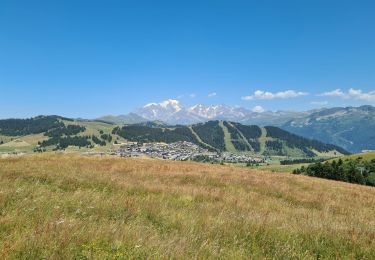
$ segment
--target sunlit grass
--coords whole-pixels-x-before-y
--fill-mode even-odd
[[[296,164],[282,165],[278,164],[280,163],[276,163],[274,164],[264,165],[253,167],[253,168],[266,171],[282,173],[292,173],[293,171],[294,170],[299,168],[302,166],[306,166],[310,164],[304,163]]]
[[[375,159],[375,151],[371,151],[373,152],[360,153],[347,156],[342,157],[342,159],[354,159],[361,158],[361,159],[369,161]]]
[[[375,189],[367,187],[307,177],[263,172],[246,168],[184,162],[173,162],[147,159],[91,158],[74,155],[44,155],[0,159],[0,258],[35,259],[67,259],[186,258],[301,258],[305,259],[328,258],[375,258]]]

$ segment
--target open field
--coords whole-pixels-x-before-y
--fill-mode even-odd
[[[298,164],[293,164],[287,165],[273,164],[257,166],[252,167],[255,169],[256,169],[273,172],[282,173],[292,173],[293,171],[294,170],[300,168],[301,166],[305,166],[310,165],[307,163],[302,163]]]
[[[308,177],[264,172],[246,168],[185,162],[176,162],[146,159],[97,158],[74,155],[44,154],[0,159],[0,259],[37,259],[89,259],[162,258],[272,258],[283,259],[350,258],[375,259],[375,189],[368,187]]]
[[[362,157],[363,160],[369,160],[367,161],[374,159],[375,159],[375,152],[367,152],[365,153],[360,153],[347,156],[344,156],[341,158],[345,159],[343,158],[347,159],[346,158],[352,159],[356,159],[360,157]]]
[[[267,171],[282,173],[291,173],[294,171],[293,170],[301,168],[303,166],[307,167],[310,164],[308,163],[291,164],[287,165],[281,165],[277,162],[273,162],[272,164],[266,165],[255,166],[251,168]],[[346,159],[356,159],[360,157],[363,159],[361,160],[369,161],[373,159],[375,159],[375,152],[367,152],[365,153],[360,153],[347,156],[343,156],[334,158],[327,161],[339,160],[338,159],[340,158],[345,160]],[[280,160],[284,160],[288,158],[280,158]],[[274,157],[275,161],[277,161],[276,157]],[[328,155],[326,154],[319,154],[322,155]],[[241,166],[245,166],[243,163]],[[331,155],[334,156],[334,154]],[[321,157],[324,158],[324,156]]]
[[[48,139],[42,134],[35,134],[33,135],[20,136],[12,137],[8,137],[4,136],[0,137],[0,139],[4,141],[4,144],[0,145],[0,152],[24,152],[31,153],[39,141],[42,141]]]

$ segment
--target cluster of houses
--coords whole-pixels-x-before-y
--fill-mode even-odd
[[[189,160],[201,154],[207,153],[208,151],[192,143],[184,141],[181,141],[173,143],[168,144],[162,143],[141,143],[131,142],[121,145],[119,149],[116,152],[117,155],[124,157],[130,157],[147,156],[153,158],[159,158],[173,160],[178,160],[182,161],[185,160]]]
[[[264,158],[260,157],[251,156],[246,154],[226,153],[221,153],[223,154],[218,154],[208,155],[208,159],[209,158],[215,161],[221,161],[229,163],[244,163],[257,164],[264,163],[266,162]]]
[[[185,161],[186,160],[195,160],[201,157],[207,158],[208,161],[226,162],[233,163],[263,163],[265,159],[244,154],[226,153],[213,153],[197,145],[190,142],[182,141],[177,142],[168,144],[164,143],[144,143],[130,142],[122,144],[119,149],[118,149],[111,154],[123,157],[132,157],[147,156],[153,158],[159,158],[171,160]]]

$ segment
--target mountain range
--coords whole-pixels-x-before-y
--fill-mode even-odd
[[[135,113],[148,120],[160,120],[172,125],[177,124],[191,124],[213,120],[223,120],[239,122],[245,124],[268,125],[272,124],[273,125],[279,124],[286,121],[286,119],[298,118],[308,114],[303,112],[281,111],[272,112],[259,109],[250,110],[242,107],[234,107],[221,104],[217,105],[209,105],[199,104],[186,108],[180,104],[177,100],[170,99],[159,103],[152,103],[148,104],[143,107],[136,110]]]
[[[158,120],[170,125],[175,125],[177,124],[186,125],[205,122],[212,120],[223,120],[241,123],[247,125],[272,126],[276,126],[291,132],[305,137],[340,146],[352,152],[359,152],[363,150],[375,150],[375,107],[369,105],[357,107],[346,107],[324,108],[313,110],[299,112],[291,111],[264,111],[260,108],[251,110],[249,109],[224,105],[207,105],[199,104],[189,107],[183,107],[178,100],[170,99],[159,103],[150,103],[138,109],[131,114],[119,116],[109,116],[97,119],[107,122],[111,122],[117,124],[130,124]]]
[[[269,125],[281,125],[289,120],[302,117],[310,114],[311,111],[305,112],[283,111],[264,111],[260,106],[252,110],[240,107],[227,106],[222,104],[216,105],[209,105],[199,104],[189,107],[185,107],[177,100],[169,99],[159,103],[151,103],[137,109],[132,113],[126,115],[114,116],[106,116],[96,119],[108,122],[128,124],[134,123],[134,115],[138,115],[137,120],[139,122],[159,120],[171,125],[182,124],[184,125],[205,122],[212,120],[223,120],[239,122],[244,124]]]
[[[363,150],[375,150],[375,107],[371,106],[362,106],[360,107],[332,108],[320,110],[300,118],[295,118],[281,125],[280,127],[296,134],[310,138],[337,145],[346,149],[352,152],[359,152]]]

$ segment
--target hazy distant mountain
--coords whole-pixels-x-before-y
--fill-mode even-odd
[[[311,111],[300,112],[292,111],[266,111],[262,112],[253,112],[248,114],[247,117],[238,121],[244,124],[254,124],[264,126],[270,125],[275,126],[280,126],[293,119],[301,118],[309,115],[313,112]]]
[[[128,113],[130,114],[116,116],[110,115],[104,116],[97,119],[95,120],[116,124],[134,124],[148,121],[148,120],[134,113]]]
[[[310,114],[304,117],[291,120],[282,125],[282,128],[291,132],[310,138],[316,139],[323,142],[335,144],[352,152],[358,152],[364,150],[375,150],[375,107],[371,106],[362,106],[360,107],[351,107],[341,108],[341,107],[325,109]]]

